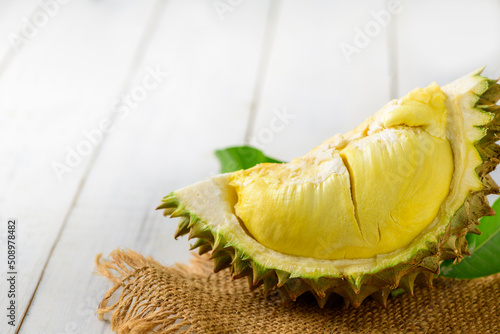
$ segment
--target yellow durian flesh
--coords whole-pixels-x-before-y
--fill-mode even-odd
[[[332,295],[344,297],[346,303],[357,307],[370,295],[385,306],[390,291],[399,286],[412,293],[415,281],[430,283],[434,274],[438,273],[442,260],[459,260],[469,253],[465,236],[469,233],[478,233],[478,219],[493,212],[485,196],[500,193],[500,190],[489,174],[500,161],[500,147],[496,144],[500,131],[500,108],[496,104],[500,97],[500,86],[495,81],[482,76],[480,69],[440,88],[435,85],[422,90],[415,90],[404,98],[390,102],[357,128],[343,135],[336,135],[304,156],[284,165],[261,165],[251,171],[221,174],[172,192],[163,198],[160,207],[165,215],[180,217],[175,235],[198,239],[192,247],[202,254],[210,252],[216,272],[229,268],[234,279],[246,277],[253,288],[263,284],[265,293],[277,288],[285,301],[295,300],[304,293],[312,293],[322,308]],[[381,229],[376,246],[364,247],[376,256],[362,257],[355,237],[339,236],[341,229],[354,231],[360,214],[359,203],[349,205],[347,194],[355,199],[366,193],[368,199],[372,193],[387,207],[382,195],[388,188],[374,186],[362,192],[358,188],[377,182],[389,182],[399,210],[391,216],[400,216],[409,244],[388,253],[383,253],[384,233],[387,244],[405,243],[400,232],[395,230],[391,236],[391,226]],[[346,206],[330,204],[343,210],[341,223],[331,221],[310,234],[309,228],[318,223],[316,211],[325,202],[303,201],[312,193],[319,199],[318,190],[311,192],[311,184],[321,184],[321,192],[346,183],[349,175],[349,186],[329,193],[328,202],[346,200]],[[373,181],[383,173],[372,166],[367,170],[362,168],[371,155],[376,156],[378,151],[399,152],[390,144],[382,145],[377,137],[390,138],[390,130],[395,133],[394,139],[401,140],[405,158],[393,153],[399,168],[378,161],[387,179]],[[298,235],[304,240],[287,253],[274,235],[264,232],[272,227],[284,234],[285,244]],[[305,206],[310,205],[308,219],[300,222],[290,210],[294,205]],[[411,196],[404,192],[404,178],[409,186],[425,184]],[[439,211],[424,229],[426,215],[431,217],[437,206]],[[430,185],[434,190],[426,201],[421,203]],[[291,221],[276,219],[286,210]],[[419,180],[420,174],[430,169],[427,180]],[[367,230],[361,237],[363,244],[369,243]],[[411,228],[421,231],[412,241]],[[413,161],[418,162],[419,168],[406,168]],[[300,247],[308,256],[296,256]],[[388,212],[376,207],[382,218]],[[278,201],[268,194],[279,193]],[[418,146],[424,154],[410,149]],[[292,227],[296,232],[281,232]],[[447,198],[439,204],[443,192]],[[272,213],[273,222],[265,221]],[[322,215],[332,214],[322,209]],[[378,219],[375,226],[383,226]],[[305,189],[293,190],[298,185]],[[355,256],[349,259],[347,251]],[[415,220],[407,221],[412,214]],[[348,250],[353,245],[358,249]]]
[[[230,183],[238,197],[235,212],[250,235],[263,245],[280,253],[320,259],[345,259],[366,258],[391,252],[409,245],[434,219],[448,194],[453,172],[453,156],[446,132],[447,111],[445,107],[445,95],[435,83],[426,88],[414,90],[404,98],[391,103],[356,130],[343,136],[337,136],[327,141],[303,157],[294,160],[288,164],[262,164],[250,169],[232,173]]]

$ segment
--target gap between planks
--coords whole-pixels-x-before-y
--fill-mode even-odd
[[[250,145],[250,140],[253,133],[258,109],[268,69],[275,37],[276,35],[278,23],[278,15],[281,4],[281,0],[275,0],[270,2],[270,6],[268,14],[264,37],[262,47],[262,51],[256,75],[252,100],[249,110],[247,126],[244,139],[244,145]]]

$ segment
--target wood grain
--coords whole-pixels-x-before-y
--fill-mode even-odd
[[[5,221],[10,215],[18,219],[18,259],[19,275],[17,303],[19,324],[26,311],[57,237],[61,230],[89,161],[89,156],[83,157],[81,162],[59,181],[51,166],[53,161],[65,162],[68,146],[74,148],[85,138],[80,131],[93,129],[100,120],[110,112],[132,62],[134,53],[142,35],[142,30],[151,14],[153,2],[139,4],[133,1],[121,2],[101,2],[81,1],[68,3],[56,19],[45,26],[44,31],[31,40],[16,57],[0,78],[0,141],[7,144],[0,145],[1,166],[0,179],[2,191],[0,221]],[[0,324],[0,332],[5,333],[12,330],[3,320]],[[0,288],[4,291],[5,283],[2,279]]]
[[[53,253],[30,309],[36,317],[27,317],[23,325],[23,332],[32,333],[42,328],[48,333],[63,332],[68,328],[81,333],[107,332],[107,324],[98,320],[94,315],[98,301],[109,285],[105,279],[93,275],[94,257],[100,252],[107,254],[117,247],[135,249],[168,264],[189,260],[189,242],[185,239],[175,241],[173,237],[176,221],[163,218],[161,212],[154,210],[163,196],[175,189],[203,179],[212,173],[217,173],[219,167],[213,155],[214,150],[222,146],[241,143],[243,138],[267,16],[268,2],[245,3],[222,22],[207,2],[178,0],[168,2],[162,21],[136,73],[131,80],[131,90],[142,81],[148,66],[170,72],[169,77],[154,90],[126,117],[117,121],[115,130],[109,135],[86,181]]]

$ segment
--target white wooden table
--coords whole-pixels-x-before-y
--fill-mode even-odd
[[[188,240],[174,240],[175,221],[169,221],[154,209],[164,194],[219,172],[213,150],[248,143],[262,148],[267,154],[284,161],[302,154],[336,133],[351,129],[388,101],[417,86],[425,86],[433,81],[443,84],[487,64],[486,75],[500,77],[500,3],[496,1],[403,1],[396,9],[391,1],[375,0],[338,1],[274,0],[249,1],[237,0],[71,0],[0,0],[0,277],[0,333],[110,333],[109,325],[95,318],[95,308],[110,284],[103,278],[93,275],[95,254],[108,254],[117,247],[133,249],[167,264],[189,261]],[[17,247],[16,328],[7,324],[7,222],[11,217],[17,219]]]

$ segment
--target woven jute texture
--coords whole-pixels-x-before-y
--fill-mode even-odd
[[[97,257],[97,272],[112,281],[114,285],[106,294],[99,306],[97,314],[100,319],[109,318],[111,328],[118,333],[298,333],[496,333],[500,333],[500,275],[474,280],[454,280],[437,277],[434,281],[434,289],[416,287],[414,297],[407,294],[389,299],[388,307],[384,308],[373,300],[365,300],[359,308],[346,307],[341,302],[333,300],[322,309],[317,306],[314,298],[304,295],[290,305],[284,307],[277,292],[264,297],[259,288],[251,293],[246,280],[232,280],[227,270],[217,274],[212,273],[212,264],[205,257],[195,257],[190,265],[163,266],[151,258],[146,258],[130,250],[115,250],[107,260]]]

